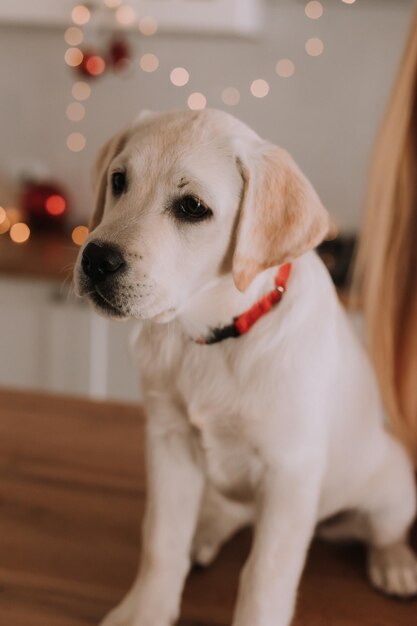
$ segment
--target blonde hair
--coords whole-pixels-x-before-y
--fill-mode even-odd
[[[417,15],[415,16],[399,72],[377,140],[371,166],[363,231],[356,262],[354,286],[363,306],[367,338],[393,431],[405,444],[417,464],[417,100]]]

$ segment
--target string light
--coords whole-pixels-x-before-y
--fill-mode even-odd
[[[123,26],[128,26],[132,24],[136,19],[136,14],[134,10],[130,5],[126,5],[122,4],[116,11],[115,16],[116,20]]]
[[[67,140],[67,146],[70,151],[74,152],[78,152],[84,149],[86,142],[84,135],[78,132],[75,132],[68,135]]]
[[[24,243],[29,239],[30,235],[30,230],[27,224],[19,222],[13,225],[10,230],[10,237],[14,243]]]
[[[311,38],[306,41],[305,48],[306,52],[311,56],[318,56],[322,54],[324,49],[324,45],[321,39],[317,38]]]
[[[277,75],[283,78],[288,78],[292,76],[295,72],[295,68],[294,64],[291,60],[287,59],[282,59],[277,62],[275,69]]]
[[[159,59],[155,54],[151,53],[145,53],[140,60],[140,66],[143,71],[148,72],[153,72],[158,69],[159,65]]]
[[[229,106],[234,106],[238,104],[240,100],[240,94],[239,90],[234,87],[227,87],[222,91],[221,98],[224,103],[225,104]]]
[[[319,19],[323,14],[324,8],[323,10],[323,6],[320,1],[314,0],[310,0],[312,1],[308,2],[305,8],[305,15],[311,19]]]
[[[80,246],[83,244],[87,237],[89,233],[89,231],[87,227],[82,225],[79,225],[73,229],[71,237],[72,237],[72,241],[77,245]]]
[[[85,116],[85,107],[81,103],[77,102],[72,102],[67,106],[66,113],[67,118],[72,121],[75,122],[81,121]]]
[[[253,96],[257,97],[258,98],[262,98],[268,95],[270,89],[269,85],[267,81],[263,79],[256,79],[251,83],[250,90]]]
[[[65,31],[64,38],[67,44],[71,46],[77,46],[82,43],[84,37],[83,33],[81,29],[77,27],[70,27]]]
[[[72,67],[76,67],[80,65],[82,63],[83,59],[83,54],[82,52],[79,48],[73,47],[69,48],[68,48],[65,54],[65,61],[68,65]]]
[[[189,95],[187,102],[188,107],[192,110],[201,110],[205,108],[207,102],[206,98],[203,93],[198,92],[194,92]]]
[[[73,84],[72,90],[72,94],[75,99],[81,101],[85,101],[90,97],[91,93],[91,87],[86,82],[80,81]]]
[[[77,5],[72,9],[71,16],[73,22],[78,25],[84,25],[90,21],[91,15],[90,10],[84,5]]]
[[[155,18],[148,16],[140,18],[138,26],[139,30],[143,35],[148,36],[152,36],[157,32],[158,28],[158,24]]]
[[[171,71],[170,75],[170,79],[173,85],[181,87],[187,84],[189,80],[189,73],[185,68],[181,67],[176,67]]]

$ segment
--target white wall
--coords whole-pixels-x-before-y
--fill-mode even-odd
[[[64,182],[71,194],[74,220],[85,220],[91,208],[89,181],[90,166],[97,148],[109,135],[129,121],[142,107],[160,110],[183,107],[190,91],[202,91],[207,95],[209,107],[222,107],[220,93],[224,87],[235,84],[242,92],[241,104],[230,109],[261,133],[289,149],[313,181],[326,204],[342,228],[352,230],[359,224],[367,164],[371,145],[403,47],[413,8],[412,0],[359,0],[353,5],[347,5],[338,0],[323,0],[325,15],[315,22],[304,16],[304,2],[300,0],[277,0],[267,4],[267,31],[261,41],[253,41],[197,36],[158,36],[148,39],[133,38],[137,58],[144,51],[156,52],[161,62],[158,72],[146,74],[137,67],[129,77],[104,77],[94,84],[92,97],[87,103],[87,116],[83,122],[74,125],[65,118],[65,108],[71,100],[72,73],[62,61],[66,46],[63,39],[63,30],[6,26],[0,27],[0,171],[14,172],[33,162],[43,164],[59,180]],[[65,146],[66,136],[72,130],[79,130],[87,136],[87,146],[82,153],[70,153]],[[169,83],[169,70],[178,65],[186,66],[192,78],[186,88],[176,88]],[[279,79],[274,72],[275,62],[282,57],[291,57],[296,65],[296,73],[290,80]],[[256,99],[248,93],[250,81],[261,76],[271,82],[271,93],[264,99]],[[321,57],[311,58],[304,51],[304,40],[313,36],[322,37],[326,50]]]

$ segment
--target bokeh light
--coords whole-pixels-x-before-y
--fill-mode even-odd
[[[67,118],[72,121],[77,122],[82,120],[85,116],[85,107],[81,103],[77,102],[72,102],[67,106],[66,113]]]
[[[295,70],[295,66],[293,62],[289,59],[280,59],[277,63],[275,68],[277,75],[283,78],[289,78],[294,74]]]
[[[82,63],[83,59],[83,54],[82,52],[79,48],[73,47],[67,49],[65,53],[65,61],[69,66],[74,67],[78,66]]]
[[[119,7],[122,3],[123,0],[104,0],[104,4],[109,8],[113,8],[112,9]]]
[[[72,9],[71,16],[73,22],[78,25],[82,25],[86,24],[90,20],[91,16],[90,10],[84,5],[77,5]]]
[[[148,72],[153,72],[158,69],[159,65],[159,59],[155,54],[151,53],[145,53],[140,60],[140,66],[143,71]]]
[[[72,240],[76,245],[80,246],[83,244],[87,237],[89,233],[89,231],[87,227],[82,225],[79,225],[74,228],[71,235],[72,239]]]
[[[116,9],[115,17],[118,23],[123,26],[128,26],[134,23],[136,19],[136,15],[135,10],[131,6],[126,4],[122,4]]]
[[[146,36],[152,36],[157,32],[158,28],[158,23],[156,19],[151,16],[145,16],[140,18],[138,26],[140,33]]]
[[[257,97],[258,98],[262,98],[268,95],[270,89],[269,85],[267,81],[263,79],[256,79],[251,83],[250,90],[253,96]]]
[[[58,216],[64,213],[66,209],[66,201],[61,195],[55,194],[50,196],[46,199],[45,206],[46,211],[51,215]]]
[[[13,225],[10,229],[10,237],[14,243],[24,243],[29,239],[30,235],[30,230],[27,224],[19,222]]]
[[[84,101],[90,97],[91,93],[91,87],[85,81],[79,81],[73,84],[72,90],[72,94],[75,100]]]
[[[311,19],[319,19],[323,14],[324,8],[323,10],[323,6],[320,1],[314,0],[310,0],[312,1],[308,2],[305,8],[305,15]]]
[[[106,64],[104,60],[101,56],[97,55],[90,55],[85,62],[85,68],[88,73],[92,76],[98,76],[102,74],[105,70]]]
[[[185,68],[181,67],[176,67],[171,71],[170,75],[170,79],[172,84],[179,87],[183,86],[187,84],[189,80],[189,73]]]
[[[84,149],[86,144],[86,140],[83,134],[78,132],[75,132],[68,135],[67,140],[67,146],[70,151],[74,152],[78,152]]]
[[[240,100],[240,93],[238,89],[234,87],[227,87],[222,91],[221,98],[224,104],[228,105],[229,106],[234,106],[238,104]]]
[[[205,108],[207,102],[206,98],[203,93],[197,92],[192,92],[188,98],[187,103],[188,107],[192,110],[201,110]]]
[[[70,27],[65,31],[64,38],[67,44],[71,46],[77,46],[82,43],[84,37],[83,33],[81,29],[77,27]]]
[[[322,54],[324,50],[324,45],[322,40],[318,38],[312,38],[308,40],[307,40],[305,45],[305,49],[307,53],[311,56],[318,56]]]

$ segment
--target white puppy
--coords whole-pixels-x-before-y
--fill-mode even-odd
[[[298,582],[316,525],[341,512],[348,512],[324,526],[323,533],[332,538],[352,536],[369,544],[368,570],[372,585],[385,592],[406,597],[417,593],[417,565],[405,539],[417,508],[412,467],[403,448],[386,432],[378,390],[368,359],[353,334],[325,268],[312,250],[326,234],[328,217],[312,187],[287,153],[263,140],[241,122],[219,111],[189,112],[143,115],[135,126],[111,140],[101,152],[97,170],[97,202],[92,231],[80,253],[75,272],[78,294],[87,294],[100,312],[114,317],[146,320],[136,346],[144,388],[147,419],[147,471],[148,489],[141,562],[137,579],[125,599],[104,621],[104,626],[169,626],[177,619],[183,585],[192,559],[207,565],[215,556],[222,543],[246,523],[255,523],[253,548],[242,573],[233,626],[288,626],[293,614]],[[259,317],[247,332],[210,344],[211,339],[237,334],[232,320],[261,302],[238,322],[244,324]],[[274,303],[269,311],[259,316],[259,308]]]

